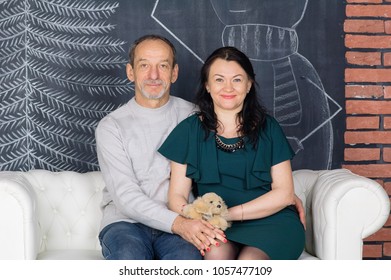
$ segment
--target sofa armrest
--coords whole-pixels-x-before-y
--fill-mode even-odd
[[[0,249],[0,259],[12,260],[13,259],[36,259],[38,252],[38,225],[35,210],[35,194],[33,188],[23,176],[21,172],[0,172]]]
[[[312,201],[314,241],[314,253],[321,259],[362,259],[362,253],[363,239],[374,233],[382,227],[388,218],[390,209],[390,203],[388,195],[382,187],[375,181],[355,174],[345,169],[338,169],[334,170],[319,171],[319,177],[314,186]]]

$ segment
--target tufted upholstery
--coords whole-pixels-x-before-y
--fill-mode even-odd
[[[34,170],[26,172],[0,172],[0,249],[0,259],[102,259],[98,237],[101,215],[100,208],[101,194],[104,184],[100,172],[80,173],[67,171],[63,172],[53,172],[42,170]],[[382,227],[388,217],[390,208],[389,199],[383,188],[374,181],[354,174],[344,169],[322,171],[302,170],[294,172],[295,193],[302,199],[307,215],[306,249],[300,259],[362,259],[362,240]]]
[[[3,215],[13,209],[27,204],[24,216],[30,216],[28,220],[32,227],[25,230],[36,235],[37,241],[32,248],[25,248],[25,252],[34,251],[38,255],[15,255],[16,258],[52,258],[54,254],[57,259],[80,258],[92,259],[101,258],[98,234],[101,217],[100,205],[104,183],[99,172],[92,172],[83,174],[74,172],[50,172],[43,170],[34,170],[27,172],[5,172],[1,175],[0,188],[0,197],[3,197],[4,192],[3,188],[7,186],[7,180],[10,184],[6,189],[10,189],[16,185],[23,191],[27,191],[27,197],[14,196],[18,204],[11,208],[1,206]],[[0,239],[0,244],[6,243],[1,232]],[[26,246],[33,245],[29,242]],[[17,232],[21,232],[20,228]]]

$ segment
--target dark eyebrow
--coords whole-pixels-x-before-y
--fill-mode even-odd
[[[245,76],[242,74],[237,74],[232,77],[235,78],[239,76],[241,77]],[[222,75],[217,73],[212,76],[214,76],[225,77]]]

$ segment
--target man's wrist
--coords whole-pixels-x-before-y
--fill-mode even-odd
[[[178,215],[174,220],[172,224],[171,230],[174,234],[178,234],[180,233],[180,229],[183,222],[184,222],[185,218],[180,215]]]

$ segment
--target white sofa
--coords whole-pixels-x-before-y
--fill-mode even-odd
[[[0,172],[0,259],[102,259],[98,235],[101,214],[100,209],[101,193],[104,183],[100,172],[78,173],[69,171],[53,172],[42,170],[34,170],[26,172]],[[374,181],[354,174],[344,169],[322,171],[300,170],[294,172],[295,191],[304,203],[307,217],[306,248],[300,259],[362,259],[363,239],[379,230],[385,223],[390,213],[390,200],[383,188]]]

